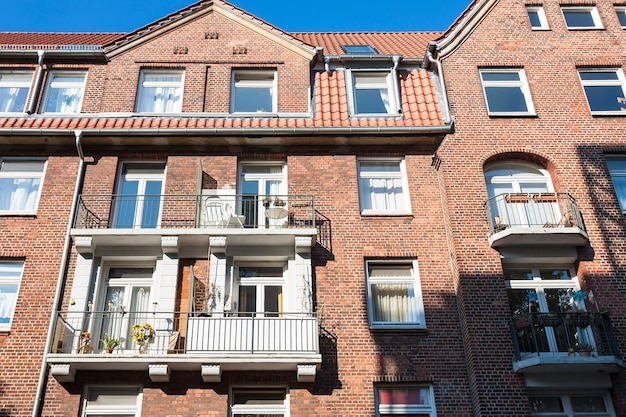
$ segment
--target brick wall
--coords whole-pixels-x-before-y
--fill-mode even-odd
[[[556,191],[572,193],[583,215],[590,240],[589,246],[579,249],[578,276],[584,289],[593,290],[596,296],[612,309],[618,334],[624,334],[625,292],[623,265],[626,254],[620,247],[625,235],[624,224],[604,161],[604,152],[626,151],[623,132],[625,120],[621,117],[591,117],[575,68],[582,63],[603,66],[609,63],[623,69],[626,41],[611,1],[601,0],[595,2],[606,30],[567,31],[558,1],[544,1],[543,5],[551,30],[531,32],[523,0],[499,1],[490,14],[458,49],[442,61],[452,114],[456,117],[455,133],[449,136],[438,153],[447,196],[456,262],[456,284],[465,324],[465,333],[476,416],[501,416],[506,409],[506,415],[530,415],[523,378],[511,372],[512,343],[504,324],[509,312],[499,254],[489,248],[487,222],[483,207],[487,194],[483,173],[484,164],[497,159],[523,159],[532,161],[550,171]],[[525,69],[537,117],[487,117],[478,70],[482,66],[499,66]],[[626,415],[626,375],[622,372],[613,378],[612,399],[619,415]],[[624,336],[619,336],[620,348],[623,353],[626,348]]]

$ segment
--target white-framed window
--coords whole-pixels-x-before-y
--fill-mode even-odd
[[[371,159],[363,158],[358,161],[359,197],[361,214],[365,215],[372,214],[399,215],[411,213],[410,204],[410,200],[408,192],[408,181],[404,159]]]
[[[481,83],[487,109],[489,115],[533,115],[535,112],[527,80],[523,69],[500,68],[480,69]]]
[[[614,188],[622,213],[626,213],[626,155],[612,155],[606,157],[606,161]]]
[[[615,6],[615,10],[621,27],[623,28],[621,29],[626,29],[626,6]]]
[[[272,70],[237,70],[233,72],[231,90],[231,113],[275,113],[277,110],[277,82],[276,71]]]
[[[601,392],[595,393],[588,393],[583,392],[574,394],[552,393],[531,393],[529,396],[532,417],[615,417],[615,412],[609,394]]]
[[[245,316],[276,316],[283,312],[283,288],[285,283],[284,276],[284,267],[276,265],[267,265],[263,266],[253,265],[237,265],[238,289],[238,312]]]
[[[421,417],[436,417],[434,392],[432,386],[422,385],[417,385],[380,384],[375,387],[375,395],[376,417],[389,417],[395,415],[399,415]]]
[[[289,395],[286,389],[282,388],[232,388],[230,399],[230,417],[289,417]]]
[[[286,219],[274,219],[270,215],[271,206],[265,207],[263,200],[268,196],[272,201],[277,197],[287,201],[288,180],[287,163],[278,161],[251,161],[241,163],[238,168],[239,172],[238,188],[238,192],[241,196],[240,207],[239,204],[236,211],[244,216],[244,226],[249,227],[269,228],[283,225]]]
[[[561,9],[567,28],[571,30],[598,29],[604,29],[597,9],[595,6],[562,6]]]
[[[46,88],[42,104],[42,113],[76,113],[80,112],[82,103],[86,76],[85,72],[70,71],[66,72],[61,72],[53,71],[48,76]]]
[[[545,12],[542,6],[526,6],[526,9],[529,20],[530,25],[533,30],[549,30],[549,27],[545,13]]]
[[[626,91],[625,87],[626,81],[622,69],[579,69],[578,72],[588,105],[592,114],[622,114],[626,115]]]
[[[425,328],[425,317],[417,261],[413,260],[369,260],[365,262],[366,270],[368,313],[371,328]]]
[[[83,400],[81,417],[139,417],[141,409],[142,392],[140,387],[97,387],[87,387]]]
[[[25,111],[29,92],[33,76],[33,72],[29,71],[0,71],[0,113],[20,113]]]
[[[40,196],[46,163],[44,159],[20,159],[0,158],[0,215],[7,214],[35,214],[37,209]]]
[[[182,111],[182,103],[184,79],[184,71],[180,70],[142,70],[140,76],[139,87],[137,97],[136,111],[144,113],[178,113]]]
[[[114,204],[111,222],[115,228],[159,228],[161,218],[161,205],[165,179],[165,163],[156,162],[152,163],[130,162],[122,164],[117,185],[117,193],[114,197]]]
[[[14,262],[0,261],[0,331],[9,331],[12,323],[19,291],[23,269],[23,262]]]
[[[393,78],[395,75],[395,71],[389,70],[371,71],[365,70],[349,70],[349,81],[352,88],[348,89],[349,107],[351,114],[355,116],[364,116],[397,115],[399,111],[397,93],[394,86]]]

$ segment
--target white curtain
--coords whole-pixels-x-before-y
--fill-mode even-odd
[[[82,87],[53,87],[50,88],[49,95],[45,108],[45,112],[66,113],[76,113],[80,111],[79,106],[82,96]]]
[[[171,113],[176,112],[180,112],[182,108],[181,97],[181,90],[180,85],[181,79],[181,75],[167,75],[159,76],[155,75],[145,76],[141,90],[139,104],[139,112]]]
[[[414,322],[418,321],[417,312],[415,308],[414,291],[412,284],[396,283],[392,284],[371,284],[372,294],[372,301],[374,313],[374,321],[391,322]]]
[[[383,88],[379,90],[381,98],[387,112],[391,112],[391,108],[389,98],[389,92],[387,88]]]
[[[34,211],[37,200],[38,192],[41,180],[38,178],[4,178],[0,180],[0,210],[13,211]]]
[[[17,295],[17,285],[0,285],[0,323],[10,323],[13,313],[15,306]]]
[[[402,178],[363,178],[362,181],[364,193],[366,199],[364,209],[381,210],[403,210],[402,182]]]

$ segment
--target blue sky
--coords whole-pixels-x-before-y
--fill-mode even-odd
[[[230,3],[288,32],[298,32],[385,31],[444,31],[469,4],[471,0],[413,0],[395,3],[366,0],[321,0],[317,1],[295,0],[231,0]],[[192,4],[192,0],[35,0],[1,0],[3,17],[0,21],[0,32],[18,31],[23,32],[129,32],[177,10]]]

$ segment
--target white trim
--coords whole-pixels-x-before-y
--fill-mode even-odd
[[[595,6],[576,6],[562,5],[561,10],[564,20],[566,26],[568,30],[599,30],[604,28],[597,9]],[[587,12],[591,17],[593,22],[593,26],[568,26],[566,16],[567,11],[574,12]]]
[[[282,414],[283,417],[290,417],[290,395],[288,387],[280,386],[262,385],[264,386],[231,386],[229,392],[229,398],[228,402],[229,406],[229,416],[236,416],[242,414]],[[265,404],[252,405],[234,404],[234,397],[236,392],[241,392],[258,393],[260,397],[266,393],[277,393],[284,394],[284,399],[282,405],[276,404],[271,405]]]
[[[526,11],[528,15],[529,19],[529,23],[532,30],[537,31],[546,30],[550,30],[550,29],[544,9],[542,6],[526,6]],[[533,26],[530,17],[530,13],[536,13],[539,20],[539,26]]]
[[[154,114],[174,114],[182,112],[182,105],[184,98],[185,71],[181,69],[145,69],[140,71],[139,83],[137,88],[135,110],[136,113],[145,114],[145,113]],[[142,101],[143,94],[142,93],[144,88],[149,88],[151,87],[173,87],[178,89],[179,102],[175,105],[173,110],[169,112],[155,112],[153,106],[151,111],[141,111],[142,106],[144,103]],[[179,81],[146,81],[146,76],[169,76],[171,77],[180,76]]]
[[[418,384],[411,384],[404,383],[400,384],[377,384],[374,386],[375,416],[378,417],[382,414],[386,415],[389,414],[399,415],[412,414],[427,415],[430,417],[436,417],[436,412],[434,391],[432,385]],[[401,389],[427,390],[427,404],[380,404],[380,390],[403,390]]]
[[[143,390],[141,386],[127,385],[116,386],[110,384],[105,386],[99,385],[87,385],[84,389],[81,404],[81,417],[88,417],[91,415],[109,415],[112,417],[131,414],[136,417],[140,417],[141,413],[143,396]],[[128,405],[89,405],[89,396],[91,392],[96,390],[100,390],[104,392],[108,391],[120,395],[124,395],[124,391],[128,397],[135,397],[135,402],[134,406]]]
[[[43,188],[48,162],[46,158],[5,157],[7,158],[0,157],[0,179],[39,179],[39,186],[35,202],[34,202],[32,210],[0,210],[0,216],[5,215],[35,215],[37,212]],[[6,172],[2,170],[4,162],[43,162],[41,171],[20,171],[14,172],[10,171]],[[0,186],[0,192],[3,190]]]
[[[240,69],[233,69],[231,74],[230,113],[241,114],[249,114],[260,115],[261,117],[273,115],[277,112],[278,94],[277,70],[273,69],[256,69],[252,70]],[[248,88],[256,88],[269,89],[272,102],[272,109],[260,109],[255,112],[237,111],[236,93],[238,89],[245,89]]]
[[[626,116],[626,79],[621,68],[579,68],[577,71],[579,78],[588,107],[592,115],[617,115]],[[612,86],[621,88],[623,96],[623,102],[619,102],[619,96],[617,103],[621,103],[624,110],[593,110],[589,101],[585,87],[610,87]],[[609,80],[583,80],[581,76],[582,73],[608,73],[612,72],[616,75],[617,79]]]
[[[409,260],[405,259],[394,259],[391,258],[382,260],[365,260],[365,267],[367,303],[368,320],[372,329],[426,329],[425,315],[418,264],[416,259]],[[376,283],[409,284],[413,284],[413,298],[415,313],[417,320],[413,322],[393,322],[375,321],[373,316],[374,312],[373,300],[372,299],[371,285]],[[411,277],[397,277],[392,280],[381,278],[372,278],[369,273],[371,268],[384,268],[387,265],[400,265],[410,269]]]
[[[626,6],[620,6],[616,5],[615,7],[615,11],[617,15],[618,19],[619,22],[622,29],[626,29]],[[625,23],[622,23],[622,19],[620,19],[620,14],[624,20]]]
[[[479,70],[480,80],[487,112],[489,116],[521,116],[536,115],[531,95],[529,86],[524,69],[518,68],[483,68]],[[519,89],[524,98],[527,111],[510,111],[492,110],[487,92],[487,88]],[[484,80],[483,75],[487,73],[510,74],[517,74],[519,79],[517,80]]]
[[[87,71],[64,71],[50,71],[47,78],[44,94],[41,102],[40,113],[45,114],[76,114],[81,112],[87,78]],[[59,84],[64,87],[80,88],[80,98],[76,106],[76,111],[66,112],[46,111],[46,107],[47,107],[51,89],[57,89],[56,84]],[[82,77],[82,81],[59,82],[55,81],[55,78],[62,77],[67,76],[77,79]]]

